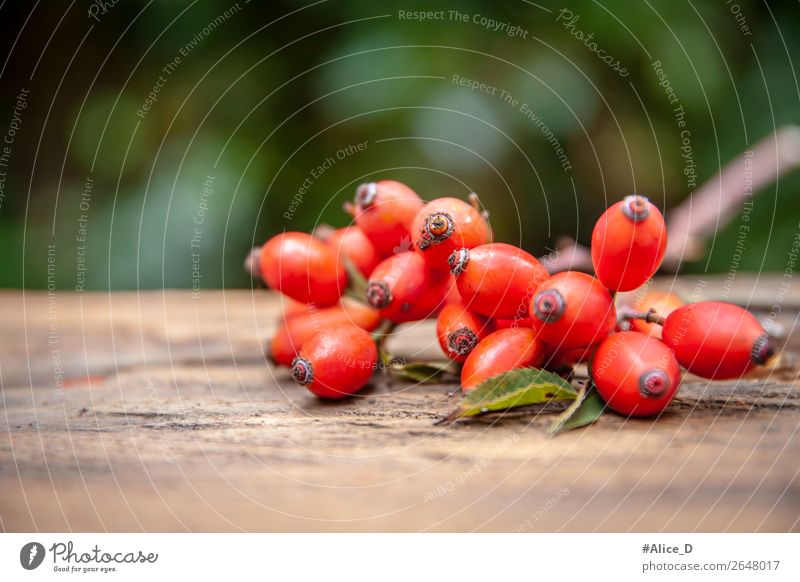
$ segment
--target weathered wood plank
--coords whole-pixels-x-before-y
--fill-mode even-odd
[[[535,409],[442,428],[431,423],[452,405],[447,386],[418,386],[388,382],[380,376],[364,394],[341,403],[324,403],[287,381],[286,373],[266,366],[261,346],[271,330],[279,300],[267,292],[205,292],[195,301],[185,291],[132,294],[57,294],[55,312],[59,362],[68,381],[62,391],[56,383],[47,294],[0,292],[0,309],[6,322],[0,366],[3,411],[0,418],[0,527],[4,530],[294,530],[480,530],[581,531],[601,530],[800,531],[800,399],[797,388],[799,337],[791,335],[780,366],[739,382],[709,383],[688,378],[672,410],[657,422],[628,420],[608,414],[590,428],[548,439],[544,431],[551,417]],[[393,343],[395,350],[436,352],[430,321],[405,330]],[[783,311],[781,325],[791,330],[798,313]]]

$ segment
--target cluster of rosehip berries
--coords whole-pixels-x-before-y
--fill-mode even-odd
[[[774,345],[756,318],[743,308],[720,302],[701,302],[685,305],[673,295],[646,294],[634,305],[617,310],[613,293],[641,288],[660,267],[666,247],[666,227],[661,213],[645,196],[630,195],[608,208],[595,225],[591,247],[595,276],[572,270],[551,275],[535,257],[514,245],[493,242],[490,225],[475,196],[469,202],[443,197],[426,203],[411,189],[398,181],[387,180],[360,185],[349,208],[356,225],[315,235],[288,232],[275,236],[261,248],[258,263],[264,282],[300,304],[291,303],[269,348],[273,362],[290,367],[292,378],[322,398],[343,398],[364,388],[379,365],[379,351],[371,333],[384,321],[399,323],[437,317],[437,338],[445,354],[461,366],[461,388],[466,393],[489,379],[513,369],[531,367],[560,371],[587,361],[595,387],[610,408],[624,415],[645,416],[659,414],[676,394],[681,378],[681,367],[706,379],[738,378],[773,355]],[[343,298],[349,279],[346,261],[368,280],[362,301]]]

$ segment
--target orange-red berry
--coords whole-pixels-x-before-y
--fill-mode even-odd
[[[320,331],[329,327],[339,325],[352,325],[368,331],[372,331],[377,328],[380,322],[380,317],[378,311],[371,307],[350,299],[344,299],[341,304],[330,308],[298,312],[293,309],[289,312],[285,311],[283,324],[279,325],[271,340],[268,356],[275,364],[289,366],[299,351],[308,340]],[[295,303],[291,305],[307,305]]]
[[[381,256],[371,241],[359,227],[355,226],[350,226],[335,230],[327,240],[328,245],[335,249],[339,255],[347,257],[359,270],[364,276],[368,277],[381,260]]]
[[[631,195],[609,207],[596,223],[592,234],[591,252],[595,273],[598,279],[608,288],[615,291],[629,291],[637,288],[647,281],[658,269],[662,262],[666,248],[667,238],[666,228],[662,214],[646,197],[638,195]]]
[[[343,264],[338,258],[335,251],[323,242],[305,233],[293,232],[286,232],[271,238],[260,250],[260,271],[267,285],[302,303],[312,303],[320,307],[336,305],[347,285],[347,277]]]
[[[559,350],[589,347],[605,339],[616,327],[616,313],[610,293],[597,279],[586,274],[574,271],[566,271],[555,275],[545,280],[530,302],[530,318],[534,329],[538,331],[540,339]]]
[[[353,325],[341,325],[327,328],[319,332],[307,341],[291,365],[291,374],[295,381],[320,397],[328,399],[339,399],[356,393],[368,383],[377,365],[378,352],[375,344],[369,333]]]
[[[411,250],[411,225],[418,211],[423,207],[424,203],[414,191],[403,183],[392,180],[383,180],[362,184],[357,188],[355,198],[355,221],[358,226],[372,242],[377,251],[383,256],[402,250]]]
[[[709,301],[689,304],[674,310],[666,319],[662,332],[663,342],[675,352],[678,362],[689,371],[701,377],[712,379],[728,379],[742,376],[754,367],[766,363],[774,354],[776,349],[773,341],[753,314],[739,306],[722,302]]]
[[[593,381],[600,395],[611,409],[623,415],[641,417],[656,415],[663,411],[673,398],[679,386],[681,376],[679,364],[671,350],[659,340],[634,330],[612,334],[600,344],[593,357],[591,369]]]
[[[542,362],[546,347],[537,339],[535,330],[520,327],[498,330],[485,337],[472,351],[467,358],[462,368],[461,379],[462,392],[466,393],[485,381],[504,372],[519,368],[540,366]]]
[[[674,293],[658,291],[650,291],[640,297],[637,297],[631,307],[632,310],[638,313],[646,312],[653,308],[659,316],[666,317],[676,309],[684,305],[684,302]],[[631,319],[630,323],[633,330],[648,334],[658,339],[662,338],[662,327],[656,323],[648,322],[642,319]]]
[[[470,310],[461,302],[446,304],[439,313],[437,320],[437,338],[442,349],[449,358],[456,361],[463,362],[479,341],[492,331],[492,324],[488,319]]]
[[[579,363],[589,361],[599,345],[597,344],[588,347],[564,349],[560,349],[546,344],[546,352],[543,365],[547,369],[556,370],[560,370],[572,368]]]
[[[535,257],[515,246],[503,243],[492,243],[477,246],[471,249],[463,248],[454,251],[449,258],[450,271],[456,278],[459,293],[465,303],[472,309],[486,316],[504,319],[513,319],[527,316],[530,299],[539,289],[541,284],[548,278],[549,273]]]
[[[494,320],[494,325],[495,329],[502,329],[522,327],[526,327],[531,328],[532,324],[530,319],[527,315],[524,317],[520,317],[511,319],[507,319],[499,318]]]
[[[448,258],[456,250],[462,248],[472,248],[491,241],[491,230],[483,215],[469,203],[453,198],[440,198],[430,202],[419,210],[412,224],[412,235],[415,249],[423,255],[426,261],[432,268],[444,270],[448,269]]]
[[[367,302],[380,311],[382,317],[397,323],[424,319],[435,314],[441,306],[451,281],[448,273],[430,269],[418,253],[401,253],[383,260],[370,275],[366,292]]]

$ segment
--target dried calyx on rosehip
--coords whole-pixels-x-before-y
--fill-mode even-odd
[[[437,319],[437,338],[444,353],[451,359],[458,362],[463,362],[481,340],[493,330],[494,326],[489,319],[472,311],[462,302],[446,304],[440,312]]]
[[[462,248],[471,248],[490,242],[491,230],[487,221],[482,212],[472,205],[456,198],[441,198],[429,202],[417,213],[412,225],[413,244],[416,250],[421,253],[429,267],[439,270],[448,270],[448,257],[456,250]]]

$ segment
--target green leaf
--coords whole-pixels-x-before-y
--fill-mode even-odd
[[[348,276],[348,285],[345,291],[345,295],[363,304],[367,304],[366,298],[367,280],[361,272],[353,263],[350,259],[343,254],[339,254],[342,261],[346,272]]]
[[[423,383],[441,383],[449,376],[458,377],[458,367],[456,363],[451,361],[446,361],[424,362],[423,361],[406,363],[394,361],[388,365],[388,372],[394,377],[402,380]]]
[[[446,422],[494,411],[505,410],[525,405],[546,403],[554,401],[565,401],[577,399],[578,394],[567,381],[555,374],[535,368],[521,368],[502,373],[485,381],[465,395],[453,411],[439,422]]]
[[[578,397],[551,425],[548,430],[549,433],[554,435],[563,430],[571,430],[592,424],[605,412],[605,404],[594,387],[590,385],[588,389],[583,385],[579,390]]]

